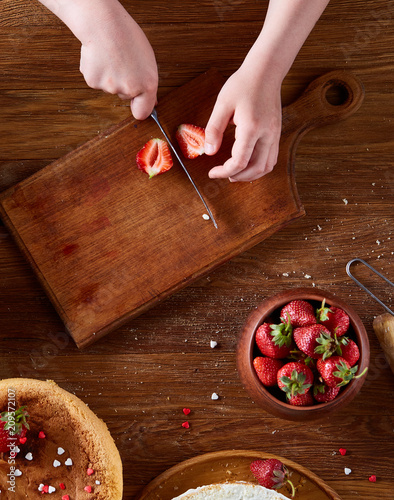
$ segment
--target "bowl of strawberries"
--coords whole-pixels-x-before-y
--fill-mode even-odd
[[[319,419],[346,405],[354,398],[361,388],[368,368],[370,353],[368,335],[361,320],[353,308],[335,295],[316,288],[297,288],[283,291],[263,301],[248,317],[243,327],[237,347],[237,366],[240,378],[245,388],[256,403],[270,413],[281,418],[297,421]]]

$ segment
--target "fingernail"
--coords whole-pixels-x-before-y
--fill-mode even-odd
[[[209,155],[212,154],[214,154],[214,146],[212,144],[208,143],[206,143],[205,146],[205,153]]]

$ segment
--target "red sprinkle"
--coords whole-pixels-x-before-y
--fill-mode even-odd
[[[91,493],[92,489],[93,488],[89,485],[88,485],[84,487],[84,490],[89,493]]]
[[[62,500],[70,500],[69,497],[69,495],[63,495],[62,498]]]
[[[39,438],[41,439],[45,439],[46,437],[45,433],[42,431],[40,431],[38,435]]]
[[[48,493],[49,491],[49,485],[44,485],[42,489],[42,493]]]
[[[340,447],[339,452],[342,456],[346,455],[347,450],[343,448],[341,448]]]
[[[88,468],[87,471],[87,475],[90,476],[93,474],[94,474],[94,470],[92,468]]]
[[[190,426],[190,425],[188,421],[182,423],[182,427],[186,428],[187,430]]]
[[[60,489],[64,490],[66,488],[64,484],[65,483],[60,483],[59,485]]]
[[[183,408],[183,412],[185,415],[189,415],[191,411],[189,408]]]
[[[27,437],[23,437],[19,439],[19,441],[21,444],[25,444],[27,440]]]
[[[369,477],[369,481],[372,482],[376,482],[376,475],[372,475]]]

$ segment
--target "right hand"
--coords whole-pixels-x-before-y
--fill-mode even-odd
[[[158,72],[154,52],[144,32],[125,10],[118,16],[107,20],[95,29],[94,36],[90,36],[88,40],[82,40],[80,70],[89,86],[112,94],[116,94],[123,99],[130,99],[130,105],[133,116],[140,121],[149,116],[157,102]]]

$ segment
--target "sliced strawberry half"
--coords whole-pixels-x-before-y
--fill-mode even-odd
[[[137,165],[139,169],[148,173],[149,177],[150,178],[167,171],[173,166],[173,162],[168,144],[164,141],[158,138],[156,138],[148,141],[137,154],[136,159]]]
[[[176,138],[183,154],[186,158],[193,159],[205,153],[204,145],[205,141],[205,129],[201,127],[196,126],[192,124],[181,124],[178,128],[176,134]]]

